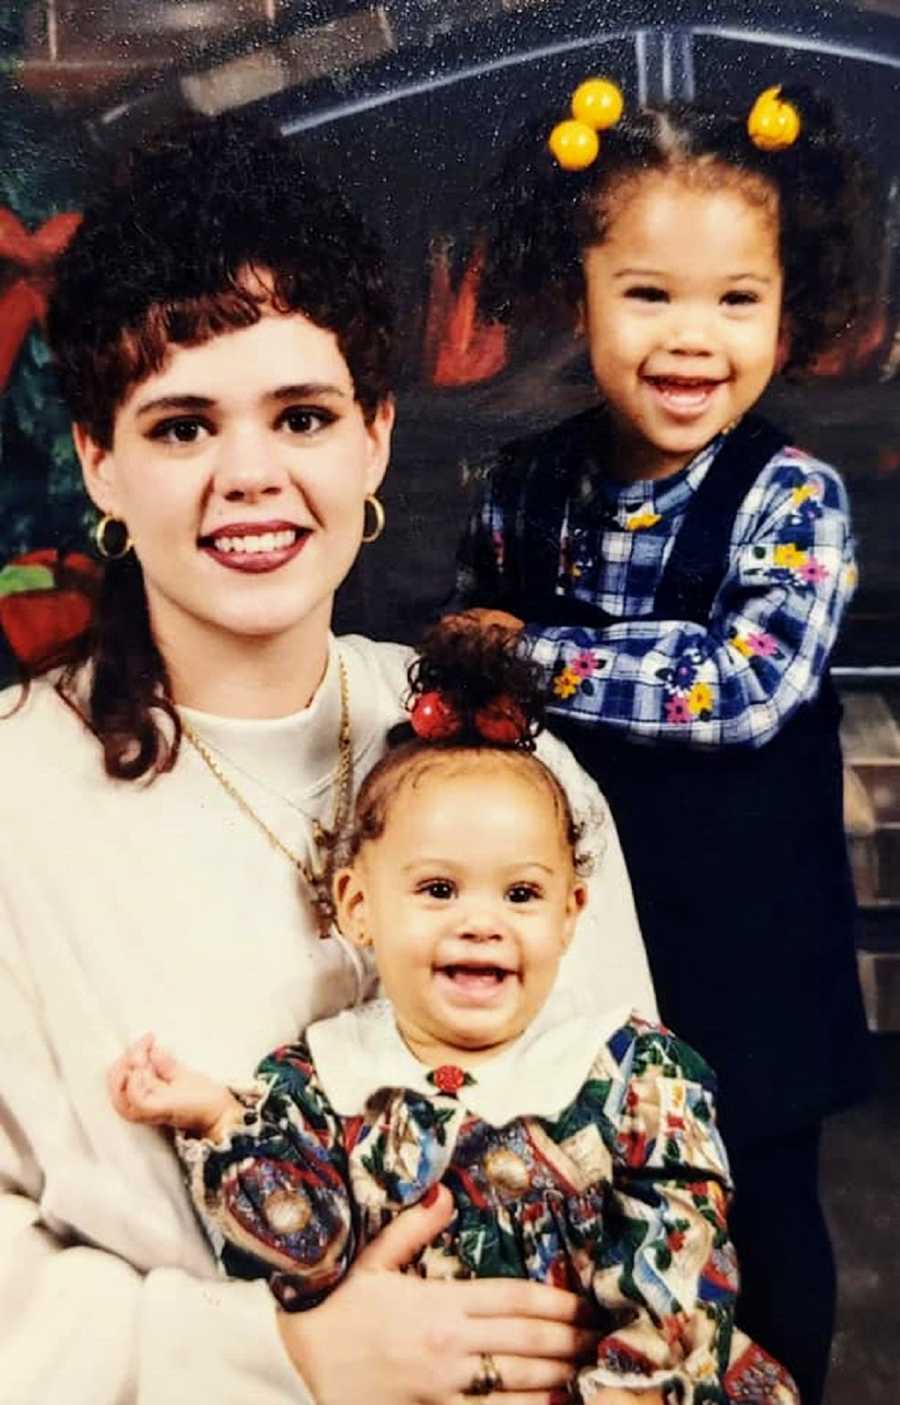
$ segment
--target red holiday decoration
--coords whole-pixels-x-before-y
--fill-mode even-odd
[[[0,626],[15,656],[27,666],[34,666],[84,631],[89,622],[92,609],[91,599],[98,572],[97,563],[79,553],[69,553],[63,559],[54,547],[28,553],[7,564],[0,575]]]
[[[0,207],[0,261],[10,263],[17,274],[0,295],[0,390],[4,388],[23,341],[33,322],[43,320],[46,307],[46,296],[54,262],[72,237],[81,219],[80,213],[68,212],[54,215],[33,233],[29,232],[14,213],[6,207]]]
[[[484,251],[479,247],[469,259],[456,292],[452,289],[447,246],[442,244],[434,253],[426,319],[424,355],[432,384],[446,388],[482,382],[496,375],[504,368],[507,358],[506,329],[501,323],[486,323],[480,319],[478,311],[478,290],[484,267]]]

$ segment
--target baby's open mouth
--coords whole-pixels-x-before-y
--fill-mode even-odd
[[[455,998],[465,1003],[473,1002],[477,1003],[488,1002],[505,990],[517,977],[517,972],[497,965],[471,964],[461,961],[433,968],[439,984],[451,1000]]]
[[[475,977],[483,977],[500,981],[511,973],[503,968],[492,966],[454,964],[438,968],[455,980],[457,976],[477,978]]]

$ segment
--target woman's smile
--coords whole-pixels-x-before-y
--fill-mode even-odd
[[[198,544],[201,549],[226,569],[255,573],[261,573],[278,570],[299,554],[311,536],[311,530],[281,521],[236,522],[200,538]]]
[[[260,639],[296,644],[325,636],[335,588],[348,572],[361,543],[365,496],[376,491],[387,464],[393,407],[386,401],[367,422],[356,396],[353,378],[334,334],[301,314],[264,311],[257,322],[197,345],[173,345],[161,369],[135,387],[117,415],[113,446],[106,451],[89,442],[82,448],[87,481],[98,507],[125,521],[142,569],[152,624],[179,676],[202,667],[207,648],[255,648]]]

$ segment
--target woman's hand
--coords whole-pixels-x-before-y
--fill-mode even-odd
[[[285,1347],[318,1405],[344,1405],[356,1399],[370,1405],[465,1405],[472,1382],[483,1372],[482,1354],[489,1354],[504,1383],[491,1396],[504,1405],[548,1405],[565,1398],[564,1387],[574,1374],[576,1360],[592,1352],[597,1335],[580,1324],[590,1316],[585,1304],[576,1296],[548,1286],[513,1279],[433,1283],[397,1271],[448,1224],[454,1211],[450,1194],[443,1186],[433,1204],[411,1207],[360,1255],[344,1283],[320,1306],[306,1313],[278,1316]]]
[[[167,1126],[197,1135],[217,1138],[241,1118],[242,1107],[228,1089],[207,1076],[180,1063],[158,1044],[153,1033],[148,1033],[129,1047],[107,1072],[107,1086],[113,1105],[120,1116],[130,1121]]]

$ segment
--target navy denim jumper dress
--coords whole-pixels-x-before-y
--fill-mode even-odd
[[[815,701],[800,706],[776,737],[757,749],[724,746],[702,750],[672,743],[641,745],[600,723],[586,724],[551,715],[550,728],[564,739],[609,800],[624,850],[663,1020],[704,1055],[718,1075],[720,1121],[730,1148],[814,1125],[827,1113],[864,1096],[871,1084],[871,1055],[856,967],[854,939],[855,902],[843,830],[840,704],[827,672]],[[566,503],[604,433],[602,412],[591,411],[541,436],[508,448],[501,460],[500,493],[515,494],[516,540],[507,544],[503,598],[493,602],[532,623],[602,627],[614,621],[597,608],[558,597],[559,546]],[[658,585],[651,618],[694,621],[707,628],[714,598],[727,571],[730,540],[738,507],[765,466],[786,443],[784,435],[757,416],[746,416],[726,439],[692,500]]]

